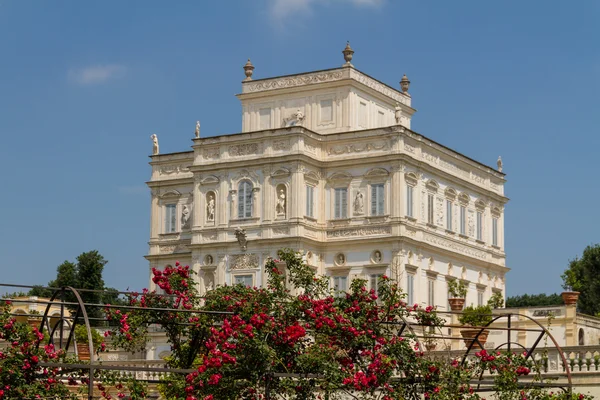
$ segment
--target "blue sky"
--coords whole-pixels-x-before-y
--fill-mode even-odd
[[[241,111],[235,94],[240,92],[244,61],[250,57],[256,67],[254,78],[336,67],[343,62],[341,51],[348,39],[356,52],[352,61],[357,68],[395,87],[404,72],[410,77],[413,106],[418,109],[412,124],[414,130],[491,166],[501,154],[507,175],[506,241],[507,265],[512,268],[507,280],[508,295],[560,291],[560,275],[570,260],[582,252],[586,245],[599,242],[598,128],[600,76],[600,3],[593,1],[501,1],[269,0],[204,2],[176,1],[33,2],[0,0],[0,166],[2,181],[0,242],[3,282],[44,284],[55,276],[56,265],[90,249],[98,249],[109,261],[105,271],[106,284],[120,289],[145,287],[149,279],[145,255],[149,233],[149,193],[144,184],[149,177],[150,134],[158,133],[162,153],[189,150],[196,119],[202,120],[202,134],[208,136],[241,131]]]

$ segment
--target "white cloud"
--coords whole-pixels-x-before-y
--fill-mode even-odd
[[[385,0],[269,0],[269,12],[272,19],[277,23],[281,23],[290,16],[303,15],[311,14],[314,5],[333,4],[347,5],[356,6],[375,7],[382,5]]]
[[[76,69],[69,70],[68,77],[70,81],[80,85],[91,85],[103,83],[111,79],[122,77],[125,74],[126,70],[125,66],[114,64],[110,64],[108,65],[99,65]]]

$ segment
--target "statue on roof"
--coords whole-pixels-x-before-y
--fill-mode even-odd
[[[158,155],[159,153],[159,148],[158,139],[156,134],[152,134],[151,137],[151,138],[153,142],[153,155]]]
[[[297,126],[301,126],[305,118],[304,114],[303,113],[300,109],[296,109],[298,110],[289,117],[290,118],[285,118],[284,121],[284,127]]]
[[[196,123],[195,133],[195,137],[198,138],[200,137],[200,123],[198,120]]]
[[[497,168],[499,172],[502,172],[503,168],[503,162],[501,158],[501,156],[499,156],[497,162]]]

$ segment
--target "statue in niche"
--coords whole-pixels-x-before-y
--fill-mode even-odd
[[[362,193],[363,192],[358,191],[355,197],[354,202],[354,213],[357,214],[363,214],[364,212],[364,197]]]
[[[190,208],[188,205],[184,205],[182,209],[182,214],[181,221],[182,229],[189,229],[190,227],[191,219],[191,215]]]
[[[395,110],[395,120],[397,125],[400,125],[401,123],[401,118],[402,114],[400,105],[398,104],[400,103],[396,103]]]
[[[247,235],[245,229],[238,227],[235,231],[235,235],[238,242],[240,246],[243,251],[246,251],[247,247]]]
[[[153,144],[153,155],[158,155],[159,153],[159,148],[158,139],[156,134],[152,134],[151,137]]]
[[[303,112],[299,109],[289,117],[284,119],[284,126],[286,127],[303,125],[302,124],[305,118]]]
[[[196,123],[195,133],[195,137],[198,138],[200,137],[200,123],[198,120]]]
[[[215,217],[215,202],[214,197],[211,193],[208,198],[207,207],[207,221],[214,221]]]
[[[285,216],[285,203],[286,199],[285,192],[283,188],[281,188],[278,195],[276,207],[276,211],[277,215],[281,215]]]
[[[205,273],[204,281],[205,287],[206,292],[211,291],[214,289],[214,278],[212,273]]]

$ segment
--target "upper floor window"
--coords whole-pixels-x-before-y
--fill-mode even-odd
[[[334,194],[334,219],[340,219],[347,218],[347,188],[336,188]]]
[[[498,218],[494,217],[492,219],[492,245],[497,246],[498,246]]]
[[[446,228],[449,232],[453,230],[452,222],[453,216],[452,210],[453,212],[453,204],[451,200],[446,200]]]
[[[430,193],[429,192],[427,199],[427,211],[428,209],[427,216],[427,221],[430,225],[434,223],[434,195]]]
[[[177,208],[176,204],[167,204],[165,207],[165,233],[171,233],[176,232],[176,225],[177,219],[176,214]]]
[[[477,292],[477,305],[479,306],[483,306],[484,304],[484,294],[481,290]]]
[[[428,305],[433,306],[435,306],[435,281],[432,279],[428,279]]]
[[[414,296],[414,281],[415,275],[413,274],[407,274],[407,289],[406,287],[407,293],[407,299],[408,305],[412,305],[415,301]]]
[[[306,216],[310,217],[314,217],[314,197],[315,187],[311,185],[306,185]]]
[[[375,293],[379,294],[380,283],[379,281],[383,274],[371,274],[370,277],[370,288],[372,291],[373,289]]]
[[[247,287],[253,287],[253,277],[252,273],[247,275],[235,275],[234,278],[234,284],[239,284],[243,285]]]
[[[263,108],[259,110],[260,119],[259,123],[260,123],[259,129],[262,130],[271,128],[271,109],[269,108]]]
[[[460,207],[460,234],[465,235],[466,235],[466,207],[462,205]]]
[[[252,217],[253,195],[253,184],[249,181],[245,180],[240,183],[238,189],[238,218],[248,218]]]
[[[371,215],[384,215],[384,184],[372,184],[371,187]]]
[[[413,217],[413,186],[409,185],[407,185],[406,210],[406,215],[409,217]]]
[[[481,212],[477,212],[476,223],[476,239],[481,241],[483,237],[483,213]]]
[[[348,290],[347,281],[347,277],[345,276],[334,276],[332,280],[333,280],[333,288],[337,296],[341,296]]]

